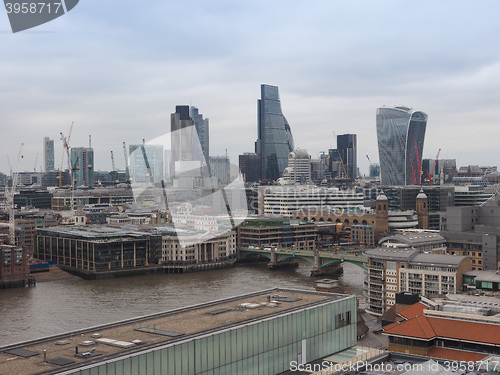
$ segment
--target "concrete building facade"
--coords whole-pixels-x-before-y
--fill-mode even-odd
[[[466,206],[458,207],[449,207],[446,213],[441,215],[441,232],[447,241],[450,252],[458,254],[469,255],[475,259],[474,270],[496,270],[500,268],[500,194],[497,194],[482,205],[478,207],[470,207]]]
[[[427,233],[391,236],[383,239],[379,243],[381,247],[368,250],[365,253],[369,260],[366,273],[365,294],[368,298],[369,304],[368,312],[379,315],[395,304],[396,293],[403,292],[417,293],[423,296],[430,297],[451,292],[456,292],[462,289],[463,273],[472,268],[472,259],[468,257],[443,254],[445,239],[437,234]]]

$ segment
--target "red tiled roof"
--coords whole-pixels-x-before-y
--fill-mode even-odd
[[[394,323],[384,327],[384,332],[391,335],[407,336],[424,339],[428,340],[434,338],[436,334],[425,316],[417,316],[411,319],[398,323]]]
[[[427,319],[435,331],[437,336],[442,337],[458,339],[477,342],[482,342],[500,345],[500,325],[498,324],[473,322],[433,317],[427,317]]]
[[[434,358],[446,359],[456,361],[463,361],[467,362],[471,361],[475,362],[480,361],[488,356],[489,354],[480,353],[461,350],[452,349],[439,347],[433,347],[427,352],[426,356]]]
[[[400,315],[407,319],[410,319],[419,315],[423,315],[423,310],[428,308],[430,307],[421,302],[418,302],[400,311],[399,314]]]
[[[462,321],[456,319],[437,317],[429,317],[421,315],[399,323],[394,323],[384,327],[384,333],[391,335],[405,336],[429,340],[435,337],[449,338],[459,340],[463,340],[475,342],[482,342],[490,344],[500,345],[500,324],[496,324],[481,322]]]

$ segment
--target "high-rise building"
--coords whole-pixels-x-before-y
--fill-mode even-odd
[[[398,106],[391,108],[382,107],[377,109],[376,119],[381,181],[382,185],[412,185],[418,183],[422,171],[421,164],[427,120],[427,114],[406,107]]]
[[[261,87],[261,98],[258,102],[258,138],[256,142],[256,151],[260,159],[262,180],[272,181],[277,179],[282,176],[284,170],[287,166],[289,153],[294,150],[294,142],[290,127],[282,112],[279,95],[278,87],[264,84]]]
[[[231,182],[230,163],[229,157],[226,155],[224,156],[210,156],[209,159],[210,171],[210,175],[216,177],[220,186],[227,185]]]
[[[292,184],[296,184],[307,185],[311,183],[311,159],[309,155],[306,150],[297,149],[289,154],[288,161],[288,165],[286,169],[283,177],[288,183]]]
[[[181,105],[176,107],[176,112],[171,114],[171,141],[172,159],[173,161],[186,160],[193,160],[193,155],[194,145],[192,144],[194,140],[192,137],[182,137],[187,132],[195,132],[194,123],[189,113],[189,106]]]
[[[258,182],[260,178],[261,173],[260,172],[260,159],[258,154],[254,153],[244,153],[241,155],[239,155],[239,168],[245,182],[249,183],[250,182]]]
[[[71,168],[72,180],[75,186],[82,186],[93,187],[94,183],[94,153],[92,148],[79,147],[75,148],[71,148]]]
[[[209,159],[209,119],[204,119],[202,114],[200,114],[198,108],[191,106],[190,110],[191,112],[191,117],[193,120],[198,136],[205,160],[208,161]]]
[[[47,137],[44,137],[43,144],[43,154],[44,172],[54,171],[54,140],[51,139]]]
[[[357,178],[357,134],[344,134],[337,136],[337,149],[341,157],[347,174],[346,178],[353,179]]]
[[[160,184],[164,178],[163,153],[164,155],[163,145],[152,145],[148,144],[144,145],[140,144],[129,145],[129,152],[130,176],[133,183],[141,183],[152,184],[151,175],[155,184]],[[150,171],[148,171],[148,163],[149,167]]]

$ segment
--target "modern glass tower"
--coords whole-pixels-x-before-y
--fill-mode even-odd
[[[78,147],[76,148],[71,148],[71,171],[73,183],[77,186],[81,186],[94,187],[94,153],[92,148]]]
[[[346,170],[347,174],[346,178],[353,179],[357,178],[357,134],[344,134],[337,136],[337,149],[342,158],[343,163]]]
[[[54,171],[54,140],[51,139],[47,137],[44,137],[43,141],[43,145],[44,153],[43,151],[44,165],[44,172]]]
[[[428,115],[423,112],[400,106],[390,108],[378,108],[376,116],[377,134],[380,165],[380,173],[382,185],[408,185],[417,184],[420,178],[419,173],[420,169],[418,164],[422,159],[423,148]]]
[[[209,119],[204,119],[202,114],[200,114],[198,108],[191,106],[190,108],[191,118],[192,118],[198,134],[198,137],[200,141],[200,145],[202,149],[206,163],[209,159]]]
[[[289,153],[294,150],[294,142],[290,127],[281,110],[278,87],[264,84],[261,87],[261,98],[258,102],[258,138],[256,142],[256,152],[259,156],[261,167],[261,179],[269,181],[276,180],[282,176],[284,170],[287,166]]]

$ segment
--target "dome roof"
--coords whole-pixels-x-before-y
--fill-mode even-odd
[[[376,201],[386,201],[388,200],[384,193],[383,192],[379,192],[381,193],[377,196]]]
[[[419,199],[426,199],[428,198],[426,194],[424,193],[422,189],[421,189],[419,193],[416,198]]]
[[[289,158],[305,159],[309,159],[309,155],[307,152],[307,151],[301,149],[297,149],[289,153]]]

